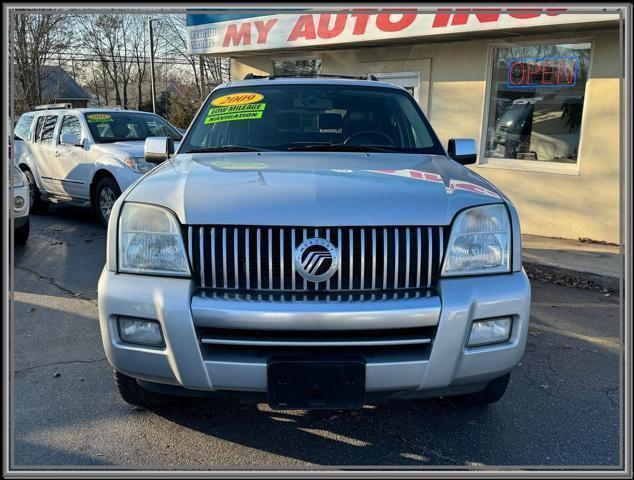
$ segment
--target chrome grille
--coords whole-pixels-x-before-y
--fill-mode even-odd
[[[430,288],[435,283],[443,253],[446,237],[443,226],[355,227],[272,227],[213,225],[208,226],[190,225],[185,227],[186,233],[185,238],[191,266],[198,286],[218,290],[247,291],[286,291],[290,292],[331,291],[386,291]],[[340,265],[338,271],[329,280],[320,282],[307,281],[296,271],[294,263],[294,250],[305,240],[314,237],[326,238],[339,249]]]

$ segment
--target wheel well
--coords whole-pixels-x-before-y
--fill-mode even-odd
[[[115,178],[109,171],[101,169],[97,171],[93,177],[92,181],[90,185],[90,195],[91,201],[94,197],[95,189],[100,180],[108,177],[112,179],[116,182]]]

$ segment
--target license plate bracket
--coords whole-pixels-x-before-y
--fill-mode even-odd
[[[361,358],[303,359],[284,357],[274,357],[269,360],[267,368],[267,398],[269,405],[272,409],[355,409],[363,407],[365,392],[365,360]]]

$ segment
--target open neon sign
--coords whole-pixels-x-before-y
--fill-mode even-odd
[[[508,61],[507,83],[507,88],[562,87],[573,87],[576,83],[579,66],[579,58],[574,56],[549,56],[540,58],[522,58],[512,59]]]

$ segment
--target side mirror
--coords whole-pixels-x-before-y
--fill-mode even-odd
[[[172,138],[166,137],[148,137],[145,142],[144,153],[145,161],[148,162],[158,164],[168,159],[170,155],[174,153],[174,142]]]
[[[65,133],[67,134],[62,134],[60,140],[60,144],[66,145],[77,146],[82,146],[83,144],[79,137],[75,134],[71,133]]]
[[[477,146],[475,140],[473,139],[455,138],[457,139],[450,139],[448,143],[448,147],[447,151],[449,156],[460,164],[465,165],[476,163],[477,157]]]

